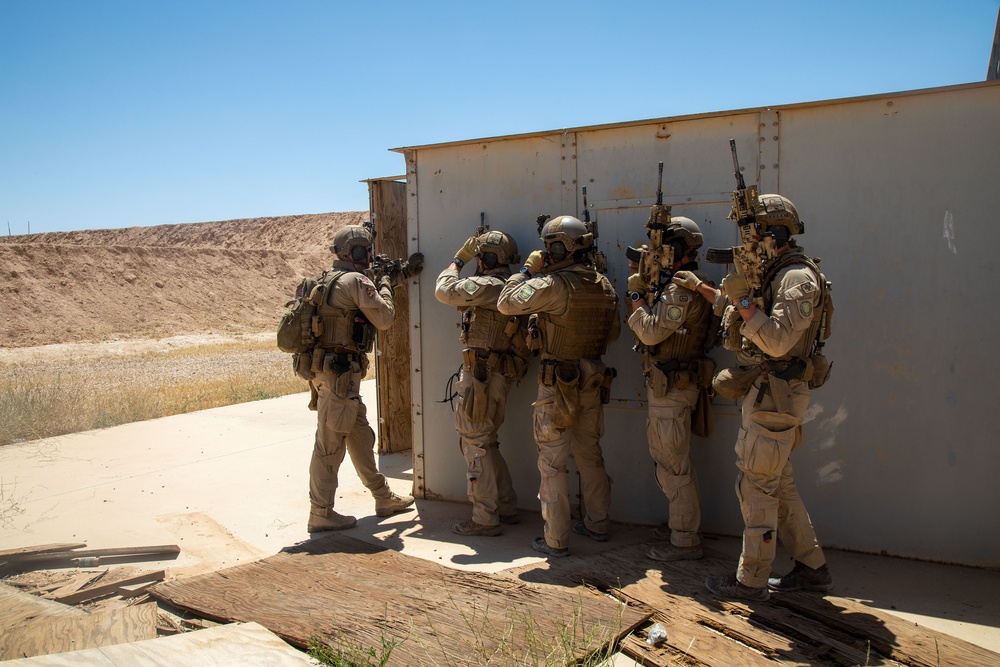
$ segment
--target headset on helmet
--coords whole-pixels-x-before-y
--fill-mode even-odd
[[[760,227],[763,236],[774,236],[779,247],[787,242],[791,236],[804,233],[804,224],[800,219],[793,203],[785,197],[775,194],[764,194],[758,196],[758,203],[755,213],[756,221]]]
[[[573,216],[561,215],[548,220],[541,229],[540,237],[553,261],[558,262],[578,252],[592,247],[594,240],[593,234],[589,232],[586,224]]]
[[[479,246],[479,253],[484,268],[491,269],[500,266],[519,263],[521,260],[515,240],[506,233],[496,230],[490,230],[478,236]]]
[[[672,216],[665,232],[664,239],[674,247],[675,256],[679,258],[696,250],[703,246],[704,238],[699,226],[691,219],[681,216]]]
[[[355,263],[367,263],[368,255],[373,242],[372,236],[369,230],[365,227],[357,225],[350,225],[342,228],[335,233],[331,249],[334,254],[340,259]]]

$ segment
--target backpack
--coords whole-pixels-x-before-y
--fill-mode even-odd
[[[319,297],[326,289],[315,290],[320,283],[316,280],[307,278],[301,281],[297,287],[294,299],[285,304],[286,312],[280,320],[277,331],[277,346],[282,352],[291,353],[300,353],[309,351],[316,345],[316,338],[313,332],[312,321],[316,311],[316,304],[313,299],[313,292],[317,291]]]

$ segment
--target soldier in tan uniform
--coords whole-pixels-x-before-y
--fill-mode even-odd
[[[701,514],[697,477],[690,457],[691,417],[706,381],[712,377],[714,365],[705,355],[705,344],[712,315],[711,305],[685,286],[669,282],[658,295],[656,286],[648,287],[641,274],[635,273],[628,280],[630,316],[626,322],[639,342],[648,401],[647,437],[651,456],[654,460],[656,481],[668,500],[668,530],[654,529],[654,536],[663,541],[646,547],[649,558],[662,561],[698,559],[703,556],[700,533]],[[703,236],[696,222],[684,217],[672,217],[663,241],[673,247],[674,271],[694,272],[701,281],[706,277],[698,271],[698,249],[703,245]]]
[[[499,450],[498,431],[504,420],[506,400],[512,385],[524,377],[527,366],[525,316],[504,316],[497,311],[497,300],[506,281],[511,275],[510,264],[520,262],[516,241],[502,231],[492,230],[470,238],[456,254],[454,260],[437,278],[435,296],[441,303],[458,307],[462,315],[460,340],[466,345],[457,388],[458,402],[454,416],[455,427],[460,439],[461,450],[467,464],[468,496],[473,506],[471,519],[457,523],[451,528],[456,534],[471,536],[493,536],[502,534],[502,524],[517,524],[517,498],[507,464]],[[460,270],[474,257],[476,261],[475,274],[464,280]]]
[[[742,424],[736,445],[738,474],[736,489],[744,520],[743,548],[736,574],[707,577],[706,587],[719,597],[760,601],[769,599],[769,589],[829,591],[833,582],[808,514],[793,482],[790,455],[802,440],[802,421],[809,404],[811,382],[815,388],[813,359],[828,287],[815,262],[807,257],[791,236],[804,230],[793,203],[778,195],[759,195],[755,218],[761,229],[765,257],[762,286],[763,311],[750,300],[748,282],[737,270],[726,276],[720,293],[693,275],[680,272],[673,279],[719,305],[726,303],[740,315],[736,321],[742,341],[737,354],[738,369],[726,369],[715,378],[740,376],[752,380],[742,399]],[[779,537],[796,564],[784,577],[769,579]]]
[[[365,273],[372,261],[372,234],[363,226],[346,226],[335,234],[332,249],[336,256],[333,266],[319,282],[312,300],[318,303],[316,315],[320,324],[317,344],[311,355],[312,381],[318,392],[318,425],[310,467],[310,503],[309,532],[347,529],[356,525],[356,517],[339,514],[333,509],[338,485],[338,472],[345,455],[349,454],[356,471],[375,499],[376,516],[385,517],[408,508],[415,502],[411,495],[399,496],[390,489],[384,476],[378,471],[374,454],[375,436],[366,416],[367,411],[358,390],[368,368],[368,353],[372,351],[376,330],[386,330],[394,321],[393,293],[390,278],[384,277],[377,287]]]
[[[529,322],[529,340],[536,341],[541,354],[537,400],[534,404],[534,435],[538,448],[538,465],[541,477],[539,495],[544,523],[544,536],[534,539],[533,549],[554,557],[567,556],[570,529],[599,541],[606,540],[609,527],[610,484],[599,442],[604,430],[603,407],[614,371],[605,367],[601,359],[609,343],[617,338],[620,328],[616,293],[607,278],[595,270],[592,257],[594,240],[583,222],[572,216],[559,216],[546,222],[540,233],[547,251],[533,251],[521,271],[508,280],[499,297],[498,310],[507,315],[531,314],[536,323]],[[568,463],[571,453],[581,477],[583,521],[571,526],[568,480]]]

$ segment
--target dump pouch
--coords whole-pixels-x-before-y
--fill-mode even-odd
[[[712,387],[717,394],[727,398],[735,400],[744,397],[753,385],[757,377],[763,373],[763,369],[757,366],[752,366],[745,369],[740,367],[726,368],[718,372],[712,380]]]
[[[829,377],[832,367],[832,363],[821,353],[818,352],[811,357],[812,375],[808,382],[810,389],[816,389],[824,385]]]
[[[709,388],[705,386],[700,386],[697,401],[691,415],[691,430],[693,434],[700,437],[707,438],[711,436],[713,432],[714,422],[714,417],[712,405],[712,397]]]
[[[465,373],[468,384],[462,406],[464,413],[470,421],[478,423],[485,420],[489,409],[488,386],[489,370],[480,359],[473,367],[473,371]]]
[[[571,427],[576,423],[579,412],[580,371],[578,366],[563,366],[559,367],[549,364],[554,368],[555,386],[555,413],[553,417],[553,426],[559,429],[566,429]]]

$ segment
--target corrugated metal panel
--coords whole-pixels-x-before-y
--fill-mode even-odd
[[[748,183],[759,180],[762,191],[778,191],[794,200],[807,225],[802,241],[832,279],[837,310],[829,352],[835,364],[832,381],[814,394],[803,444],[793,458],[798,486],[825,545],[978,565],[1000,566],[1000,520],[990,510],[1000,504],[1000,463],[988,414],[995,408],[1000,360],[988,350],[1000,331],[995,292],[1000,235],[994,194],[1000,161],[1000,85],[987,83],[835,101],[595,127],[406,149],[412,241],[428,257],[418,296],[411,291],[414,325],[415,402],[420,412],[420,463],[429,495],[464,500],[466,479],[448,404],[438,402],[460,359],[456,313],[433,299],[433,279],[476,227],[482,210],[488,223],[515,236],[523,256],[539,247],[534,218],[540,213],[582,215],[580,188],[586,186],[602,249],[610,257],[609,276],[622,294],[628,271],[623,249],[642,238],[642,227],[655,194],[657,161],[664,161],[664,201],[701,224],[709,246],[732,245],[738,239],[734,224],[726,220],[734,181],[728,139],[735,136]],[[655,523],[666,518],[666,502],[655,483],[646,444],[644,391],[627,328],[605,360],[620,370],[606,414],[605,459],[614,480],[612,514],[616,520]],[[743,528],[733,490],[737,406],[719,400],[715,436],[693,444],[703,500],[704,531],[736,534]],[[530,415],[535,389],[534,366],[512,395],[500,440],[524,507],[537,507],[537,473]],[[722,367],[732,359],[721,349],[714,354]],[[708,265],[710,275],[719,281],[723,269]]]

